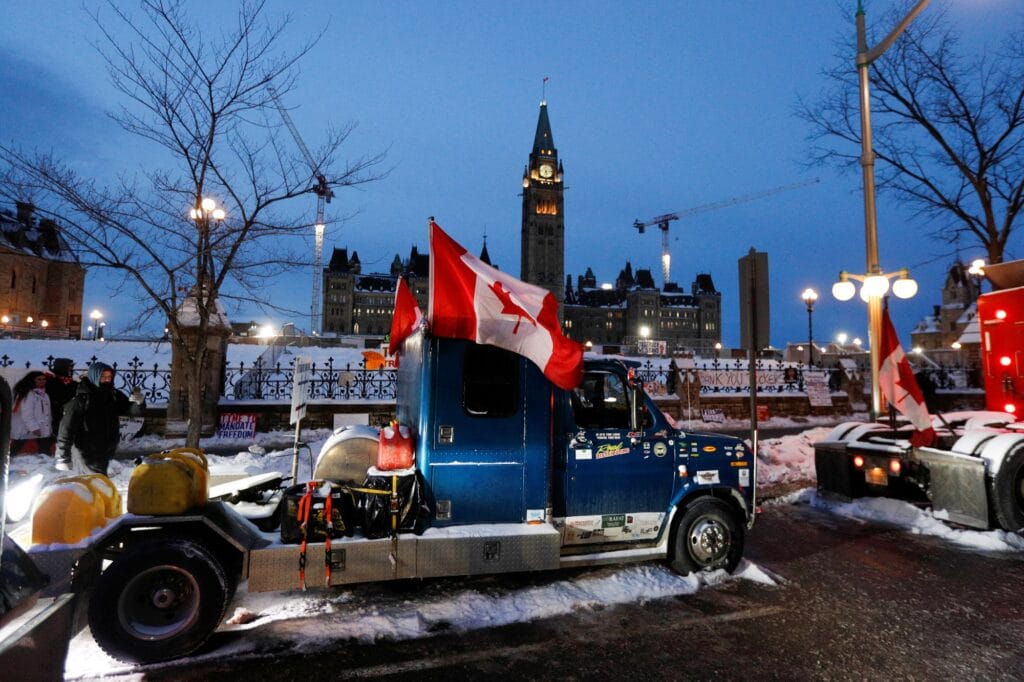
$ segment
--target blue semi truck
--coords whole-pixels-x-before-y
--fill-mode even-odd
[[[177,516],[123,515],[95,534],[85,547],[54,548],[30,554],[56,590],[79,590],[95,639],[109,654],[126,661],[151,662],[183,656],[201,646],[223,620],[236,586],[244,579],[250,592],[294,589],[301,560],[311,585],[323,582],[324,568],[330,585],[401,579],[530,571],[647,560],[667,560],[679,573],[735,568],[742,557],[745,533],[755,521],[755,460],[748,446],[734,437],[681,432],[660,412],[622,359],[587,359],[582,383],[571,392],[554,387],[532,363],[503,349],[417,333],[405,341],[398,373],[397,419],[413,434],[415,468],[431,502],[428,529],[372,539],[361,533],[300,547],[282,542],[279,534],[260,530],[228,503],[215,500],[189,514]],[[338,432],[319,455],[315,477],[343,471],[364,477],[377,441],[367,427]]]

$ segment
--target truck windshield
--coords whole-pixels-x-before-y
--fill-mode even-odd
[[[572,392],[571,399],[575,421],[578,426],[585,428],[627,429],[629,425],[629,404],[624,383],[618,375],[607,372],[588,372],[579,386]]]

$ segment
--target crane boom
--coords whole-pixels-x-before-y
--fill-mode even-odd
[[[643,234],[648,226],[658,226],[662,233],[662,256],[663,286],[669,282],[671,257],[670,252],[668,235],[670,222],[689,216],[712,211],[755,200],[783,192],[820,182],[819,177],[794,183],[776,187],[689,208],[661,215],[644,222],[638,219],[634,221],[633,227]]]
[[[324,176],[275,90],[272,86],[268,86],[268,90],[280,114],[282,119],[311,170],[315,183],[310,189],[317,197],[316,220],[314,225],[315,235],[312,293],[310,315],[310,334],[317,334],[321,331],[319,327],[321,300],[322,258],[323,238],[325,226],[325,204],[330,202],[333,197],[333,193],[325,176]]]

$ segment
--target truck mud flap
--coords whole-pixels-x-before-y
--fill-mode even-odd
[[[818,490],[844,499],[852,499],[863,494],[857,485],[862,481],[863,472],[854,472],[850,457],[847,452],[847,444],[843,442],[820,442],[815,444],[815,466]],[[859,475],[856,479],[855,474]]]
[[[974,528],[985,529],[990,527],[984,463],[978,458],[930,448],[919,448],[914,450],[913,457],[927,472],[927,491],[933,507],[938,513],[945,513],[950,521]]]

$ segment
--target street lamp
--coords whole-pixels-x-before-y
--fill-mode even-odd
[[[895,41],[924,8],[929,4],[930,0],[920,0],[881,43],[869,49],[867,43],[864,8],[859,0],[856,16],[857,44],[856,66],[858,70],[860,95],[862,152],[861,161],[863,176],[866,254],[866,274],[863,279],[862,296],[868,302],[871,369],[872,417],[879,415],[881,411],[880,387],[878,382],[880,337],[882,313],[882,297],[887,289],[891,276],[882,271],[879,261],[875,198],[874,157],[872,142],[870,110],[869,76],[868,69]],[[842,288],[844,295],[848,290],[850,295],[842,298],[833,286],[833,293],[841,300],[848,300],[852,295],[853,284],[841,275],[840,282],[849,285]],[[901,297],[912,285],[901,285],[899,292],[894,286],[894,293],[899,297],[909,298],[913,293]],[[913,282],[903,270],[903,279]],[[911,287],[916,293],[916,282]]]
[[[197,197],[197,204],[190,209],[189,215],[196,224],[199,235],[197,272],[199,281],[200,290],[207,285],[207,279],[212,277],[211,230],[211,219],[219,224],[226,218],[226,211],[222,208],[218,207],[214,199],[207,197]]]
[[[99,325],[98,322],[103,316],[102,312],[97,309],[93,309],[89,314],[90,319],[93,320],[93,324],[88,329],[88,331],[92,332],[92,337],[94,341],[96,338],[96,331]]]
[[[813,368],[813,339],[812,316],[814,304],[818,298],[817,292],[811,288],[806,288],[802,294],[801,297],[806,305],[808,316],[808,325],[809,347],[808,366]]]

